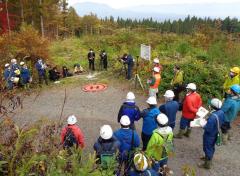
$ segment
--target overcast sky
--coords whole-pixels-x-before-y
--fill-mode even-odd
[[[68,0],[69,5],[72,5],[79,2],[93,2],[106,4],[114,8],[119,8],[132,6],[143,5],[151,5],[168,4],[175,4],[192,3],[190,4],[197,3],[227,3],[236,2],[240,2],[240,0],[88,0],[90,1],[82,0]]]

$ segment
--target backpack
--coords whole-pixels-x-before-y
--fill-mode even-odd
[[[71,128],[67,128],[67,131],[64,138],[63,148],[66,149],[64,148],[69,148],[75,145],[78,145],[77,140]]]
[[[115,154],[110,151],[114,145],[114,142],[112,142],[109,148],[104,150],[102,153],[101,155],[100,153],[100,164],[102,169],[108,169],[116,160]]]
[[[168,139],[169,137],[169,135],[165,138],[160,134],[156,132],[156,133],[162,137],[164,141],[165,142],[161,145],[163,146],[155,146],[158,148],[155,148],[159,151],[159,155],[161,155],[161,160],[165,158],[166,158],[174,153],[174,146],[172,141]]]

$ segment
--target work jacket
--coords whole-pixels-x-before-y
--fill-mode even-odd
[[[150,88],[154,89],[158,89],[158,88],[160,84],[161,79],[161,75],[158,73],[154,74],[154,75],[151,80],[150,87]]]
[[[167,115],[168,119],[168,125],[172,127],[173,128],[175,127],[176,115],[178,111],[179,107],[179,103],[175,101],[167,101],[167,102],[159,107],[159,110],[166,115]]]
[[[117,153],[119,149],[120,145],[120,143],[114,135],[111,139],[107,140],[105,140],[100,137],[98,138],[93,147],[95,151],[98,158],[103,154],[111,154],[113,155]]]
[[[225,81],[223,85],[223,88],[225,92],[229,92],[228,91],[232,85],[239,84],[240,84],[239,75],[237,75],[232,78],[228,76]]]
[[[159,109],[157,107],[153,106],[153,107],[146,109],[142,111],[141,116],[143,119],[142,132],[147,135],[152,135],[153,129],[154,131],[157,127],[156,117],[157,119],[157,117],[160,113]]]
[[[204,131],[203,138],[207,140],[208,137],[211,137],[216,138],[218,133],[220,129],[219,129],[218,128],[218,122],[219,120],[219,128],[221,128],[222,125],[224,121],[224,112],[221,110],[216,111],[212,112],[207,120],[207,124],[203,127]],[[216,118],[218,118],[218,121],[217,120]]]
[[[127,115],[129,118],[131,122],[131,124],[134,124],[134,121],[138,121],[140,118],[140,111],[138,105],[137,107],[134,101],[127,101],[125,102],[124,102],[119,111],[118,116],[118,122],[120,122],[120,120],[123,115]]]
[[[62,129],[61,135],[61,139],[62,143],[64,143],[64,139],[67,132],[67,130],[69,127],[72,131],[78,143],[78,147],[79,145],[82,149],[85,145],[84,140],[84,136],[81,130],[78,126],[74,124],[75,125],[69,125]]]
[[[120,154],[122,159],[127,159],[129,151],[134,149],[140,146],[140,140],[138,135],[136,131],[129,128],[122,128],[114,132],[114,136],[117,138],[120,143],[120,149],[119,147]]]
[[[231,122],[236,118],[238,113],[240,109],[240,97],[236,96],[231,96],[229,95],[225,100],[221,108],[222,112],[223,111],[225,115],[225,121],[227,122]]]
[[[158,128],[155,130],[154,131],[149,142],[147,146],[147,148],[146,152],[147,156],[152,158],[156,161],[159,161],[164,159],[168,157],[166,152],[164,155],[164,150],[168,151],[169,150],[167,145],[167,141],[168,143],[172,143],[173,137],[173,135],[172,128],[168,126],[166,127]],[[173,147],[172,145],[171,147]]]
[[[183,106],[182,115],[184,118],[192,120],[193,119],[196,117],[196,114],[198,110],[202,105],[202,101],[201,97],[198,93],[194,92],[193,93],[187,94],[183,102]]]
[[[171,82],[171,85],[175,86],[180,85],[184,84],[183,83],[183,71],[177,71],[174,76],[174,77]]]

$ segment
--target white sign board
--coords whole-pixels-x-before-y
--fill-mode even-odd
[[[151,56],[151,46],[146,46],[148,45],[141,44],[141,46],[140,57],[146,60],[150,60]]]

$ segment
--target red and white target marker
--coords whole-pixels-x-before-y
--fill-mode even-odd
[[[98,83],[96,84],[90,84],[86,85],[81,89],[85,92],[94,92],[105,91],[103,90],[107,89],[107,85],[106,84]]]

